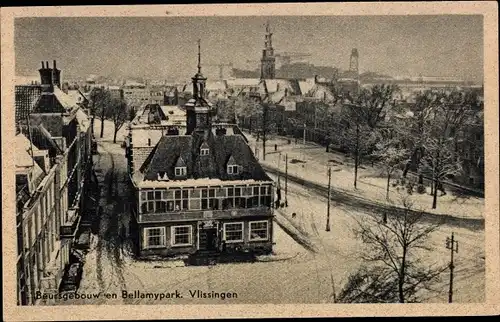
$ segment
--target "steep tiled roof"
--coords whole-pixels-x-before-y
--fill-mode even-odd
[[[34,113],[66,113],[70,112],[78,107],[78,102],[76,98],[72,97],[65,93],[60,89],[56,86],[54,86],[53,92],[46,92],[42,93],[34,108]]]
[[[195,133],[191,136],[166,136],[162,137],[142,166],[140,170],[144,175],[144,180],[156,181],[158,178],[158,173],[166,173],[169,178],[175,178],[175,167],[180,157],[185,162],[187,169],[187,175],[183,178],[192,179],[196,179],[213,178],[223,180],[243,180],[252,179],[260,181],[266,181],[271,180],[259,164],[245,140],[241,135],[222,135],[216,136],[210,130],[205,133]],[[242,171],[236,175],[227,174],[227,164],[231,156],[236,163],[242,167]],[[200,156],[200,147],[205,141],[210,148],[210,154],[207,156]]]
[[[57,154],[62,153],[61,149],[58,145],[52,138],[51,134],[46,130],[42,123],[41,125],[31,127],[31,135],[33,144],[40,150],[49,150],[49,155],[54,156]]]

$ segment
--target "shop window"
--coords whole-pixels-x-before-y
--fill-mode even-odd
[[[243,222],[239,222],[235,223],[224,223],[224,239],[227,243],[236,242],[242,242],[243,240]]]
[[[268,221],[257,221],[253,222],[249,222],[249,238],[251,241],[264,240],[268,240]]]
[[[156,227],[152,228],[144,228],[144,248],[152,248],[165,247],[165,241],[166,231],[165,227]]]
[[[192,226],[188,225],[184,226],[174,226],[171,228],[172,236],[172,246],[188,246],[192,244]]]

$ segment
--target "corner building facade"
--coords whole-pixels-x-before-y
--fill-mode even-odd
[[[212,124],[212,117],[216,114],[211,104],[204,99],[205,80],[198,65],[198,73],[192,78],[194,97],[185,104],[187,129],[185,135],[163,135],[139,169],[131,174],[135,203],[132,208],[136,224],[136,240],[139,257],[164,256],[202,252],[249,252],[268,253],[272,252],[273,236],[273,182],[256,160],[246,139],[240,131],[229,131],[227,127]]]

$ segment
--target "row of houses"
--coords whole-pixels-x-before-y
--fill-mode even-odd
[[[16,114],[22,115],[16,127],[16,212],[17,246],[17,301],[19,305],[29,305],[38,303],[37,294],[57,293],[62,277],[72,260],[73,245],[79,226],[82,214],[91,202],[88,198],[92,194],[89,190],[92,168],[90,123],[86,111],[86,100],[84,96],[72,95],[61,90],[60,70],[58,70],[55,62],[51,69],[47,61],[39,71],[41,80],[38,98],[31,103],[32,92],[28,91],[29,98],[22,102],[17,101],[20,96],[16,90]]]

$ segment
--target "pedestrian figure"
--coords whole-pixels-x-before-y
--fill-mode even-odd
[[[294,213],[296,212],[292,213],[292,218],[295,218],[296,217],[296,213]]]
[[[383,223],[386,224],[387,224],[387,215],[384,211],[383,218]]]
[[[278,186],[277,191],[277,197],[276,204],[275,208],[279,208],[281,199],[281,190]]]
[[[277,144],[275,144],[274,147],[275,151],[277,151]]]

